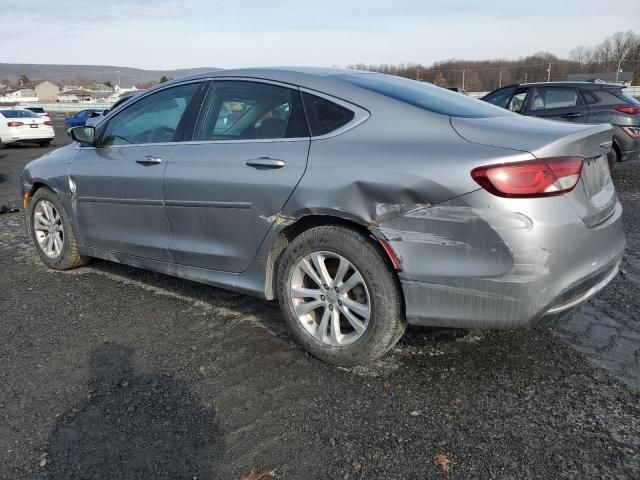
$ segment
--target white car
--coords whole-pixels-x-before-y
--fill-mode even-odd
[[[17,107],[10,108],[0,108],[0,149],[5,145],[21,142],[30,142],[39,144],[41,146],[47,146],[55,136],[51,120],[46,120],[36,113],[26,109]]]

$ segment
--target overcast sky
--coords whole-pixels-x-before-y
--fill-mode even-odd
[[[350,1],[346,0],[226,0],[222,2],[211,0],[101,0],[0,0],[0,62],[22,63],[100,64],[157,69],[167,69],[204,66],[225,68],[244,66],[285,65],[345,66],[355,62],[374,63],[419,62],[425,64],[449,58],[479,59],[520,57],[544,50],[564,57],[575,46],[597,44],[616,30],[640,30],[640,0],[627,0],[614,4],[603,0],[537,0],[533,2],[518,2],[511,0],[387,0]]]

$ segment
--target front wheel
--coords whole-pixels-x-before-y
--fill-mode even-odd
[[[351,366],[372,361],[391,349],[403,334],[406,324],[403,315],[402,300],[397,279],[388,263],[371,239],[349,229],[335,226],[321,226],[307,230],[294,239],[285,252],[278,267],[278,296],[281,308],[290,329],[300,344],[313,355],[330,363],[341,366]]]
[[[26,220],[29,224],[32,240],[41,259],[48,267],[59,270],[66,270],[86,265],[90,258],[79,254],[75,237],[68,217],[57,195],[50,189],[43,187],[36,191],[29,203],[26,213]]]

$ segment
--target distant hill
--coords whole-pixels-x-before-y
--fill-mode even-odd
[[[109,81],[115,84],[118,79],[119,70],[120,84],[125,88],[139,83],[152,82],[158,82],[163,75],[171,79],[198,73],[220,69],[207,67],[171,70],[148,70],[126,67],[95,65],[22,64],[0,63],[0,82],[6,79],[15,84],[20,76],[24,74],[31,80],[47,80],[61,84],[75,84],[90,81],[102,82]]]

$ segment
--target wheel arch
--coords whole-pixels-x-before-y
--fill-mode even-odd
[[[404,296],[401,288],[397,270],[394,265],[389,252],[385,250],[380,241],[385,239],[382,235],[378,233],[364,222],[346,215],[326,212],[324,213],[303,215],[281,229],[272,243],[266,258],[265,266],[266,270],[265,295],[268,300],[276,299],[277,287],[277,273],[282,255],[292,240],[302,233],[312,228],[320,226],[339,226],[356,232],[369,239],[374,246],[385,260],[396,279],[404,307]]]

